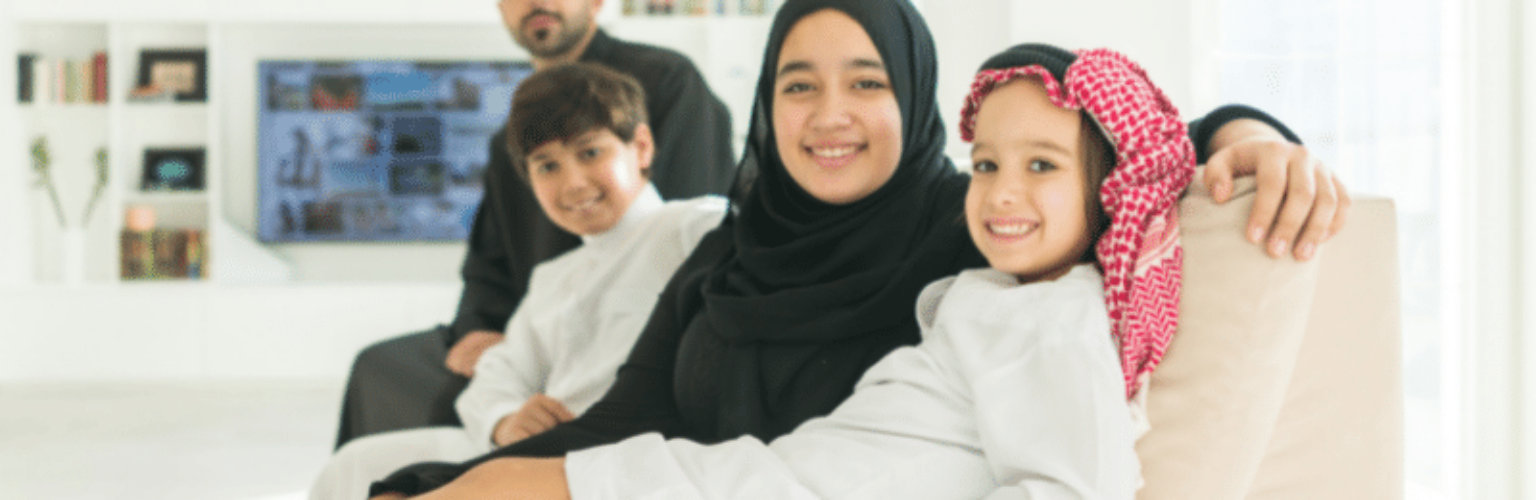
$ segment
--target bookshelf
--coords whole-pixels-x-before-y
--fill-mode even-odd
[[[120,234],[124,231],[124,214],[130,207],[145,207],[160,214],[158,228],[170,230],[190,229],[206,235],[211,221],[208,201],[217,196],[219,168],[211,162],[204,165],[206,182],[201,190],[169,196],[139,190],[142,156],[145,149],[170,146],[207,148],[218,124],[208,119],[208,105],[200,103],[146,104],[128,101],[127,97],[136,82],[136,58],[141,49],[165,47],[206,47],[206,26],[193,23],[128,22],[100,19],[95,12],[39,9],[18,9],[35,17],[3,18],[11,28],[6,53],[14,68],[6,80],[7,97],[16,108],[11,143],[20,145],[6,153],[24,172],[21,181],[29,192],[22,212],[28,215],[16,230],[29,245],[20,249],[31,275],[5,281],[28,283],[111,283],[122,279]],[[53,193],[31,187],[38,176],[32,169],[32,150],[39,139],[45,140]],[[106,154],[106,179],[98,179],[98,154]],[[22,54],[36,59],[29,67],[22,67]],[[26,84],[21,79],[30,72],[33,79]]]
[[[448,321],[458,300],[463,243],[263,244],[256,241],[256,62],[265,59],[440,59],[527,60],[508,36],[492,1],[438,0],[426,11],[419,0],[270,0],[262,3],[227,0],[62,0],[50,2],[0,2],[0,140],[0,235],[0,275],[0,332],[26,333],[0,336],[0,382],[24,380],[341,377],[358,349],[374,341]],[[621,0],[607,0],[598,22],[617,37],[673,48],[691,57],[733,113],[738,139],[745,134],[756,73],[770,19],[762,16],[623,16]],[[159,228],[195,228],[205,236],[206,279],[122,280],[120,238],[129,209],[139,206],[154,207]],[[16,55],[82,58],[101,51],[108,59],[106,103],[18,103]],[[139,53],[147,48],[198,48],[206,51],[208,93],[205,102],[131,102],[127,98],[137,80]],[[140,191],[143,155],[146,147],[204,147],[205,188],[200,191]],[[78,224],[94,183],[94,152],[108,150],[109,182],[90,219],[74,234],[59,229],[47,194],[34,188],[28,153],[32,138],[48,136],[60,201],[71,224]],[[78,278],[65,275],[68,240],[81,263]],[[93,346],[86,360],[77,359],[79,345]]]
[[[264,268],[277,274],[268,278],[242,275],[265,283],[296,280],[370,280],[360,273],[334,271],[359,267],[343,261],[361,254],[364,262],[407,260],[433,263],[420,271],[391,279],[418,280],[429,275],[452,280],[462,253],[461,245],[437,243],[389,245],[349,244],[259,245],[250,236],[255,231],[254,62],[266,58],[361,58],[526,59],[502,28],[494,6],[467,0],[451,0],[425,14],[412,2],[337,0],[311,2],[280,0],[256,10],[250,4],[212,0],[154,0],[127,6],[101,0],[74,0],[52,4],[14,2],[0,5],[0,26],[12,29],[0,52],[13,62],[21,53],[56,59],[88,59],[99,53],[107,59],[106,102],[59,103],[35,97],[31,103],[16,103],[18,74],[6,75],[4,87],[15,117],[13,130],[0,145],[0,153],[28,166],[28,150],[35,137],[47,137],[59,199],[72,229],[51,222],[54,210],[47,196],[31,187],[32,173],[15,174],[27,213],[9,220],[24,236],[22,245],[13,244],[12,271],[0,283],[49,283],[72,282],[113,283],[124,280],[117,243],[130,208],[154,210],[158,228],[198,230],[206,239],[208,280],[229,282],[221,269]],[[755,54],[766,36],[768,18],[735,11],[706,15],[622,15],[622,1],[608,2],[598,20],[616,36],[673,48],[692,56],[712,85],[734,111],[737,136],[744,136],[757,67],[739,48]],[[202,102],[137,102],[127,98],[137,83],[141,51],[152,49],[199,49],[207,52],[207,99]],[[139,189],[146,149],[203,147],[205,189],[189,193],[144,192]],[[98,148],[107,151],[110,180],[88,222],[79,222],[93,186],[94,156]],[[83,232],[83,258],[65,260],[71,231]]]

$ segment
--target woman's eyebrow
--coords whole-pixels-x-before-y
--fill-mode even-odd
[[[788,62],[779,68],[775,77],[777,79],[783,78],[787,74],[799,71],[811,71],[813,67],[811,63],[807,61],[797,60]]]
[[[797,60],[786,63],[777,70],[776,79],[782,78],[788,74],[800,71],[812,71],[814,67],[813,64],[807,61]],[[845,65],[848,69],[872,69],[882,71],[886,71],[883,63],[877,59],[861,58],[854,58]]]
[[[855,58],[846,65],[851,69],[873,69],[882,71],[886,70],[882,62],[876,59]]]

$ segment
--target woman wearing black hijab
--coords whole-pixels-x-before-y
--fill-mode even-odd
[[[494,460],[503,457],[554,457],[652,432],[707,444],[751,435],[767,443],[811,418],[828,414],[849,395],[863,372],[895,347],[918,343],[920,335],[912,308],[922,287],[935,280],[986,263],[971,242],[961,217],[968,180],[943,154],[946,133],[934,99],[937,71],[933,42],[922,19],[909,2],[898,0],[789,0],[776,15],[764,59],[742,171],[755,174],[736,195],[736,212],[705,238],[671,280],[611,390],[583,416],[465,464],[423,464],[407,468],[374,485],[372,494],[428,492],[474,470],[433,496],[470,498],[506,483],[525,495],[541,492],[568,495],[563,460]],[[878,54],[855,54],[828,79],[797,80],[794,74],[827,72],[827,59],[780,60],[789,33],[806,15],[833,8],[856,21]],[[1267,117],[1222,110],[1225,119]],[[1191,129],[1193,137],[1208,139],[1197,122]],[[815,53],[836,55],[835,46]],[[790,117],[797,108],[810,114]]]

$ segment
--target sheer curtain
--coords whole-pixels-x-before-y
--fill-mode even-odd
[[[1458,219],[1446,215],[1456,206],[1457,169],[1447,167],[1460,152],[1456,120],[1462,108],[1457,2],[1442,0],[1215,0],[1216,43],[1208,56],[1216,93],[1222,102],[1250,103],[1277,115],[1303,137],[1310,150],[1327,162],[1354,192],[1382,195],[1394,199],[1399,218],[1406,432],[1407,495],[1410,500],[1459,498],[1459,355],[1461,334],[1455,301],[1460,280],[1448,276],[1456,247],[1449,241]]]

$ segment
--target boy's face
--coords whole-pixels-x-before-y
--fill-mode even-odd
[[[985,98],[976,115],[975,139],[972,154],[973,174],[965,205],[969,233],[992,267],[1019,277],[1024,282],[1055,279],[1066,273],[1085,254],[1090,244],[1086,211],[1085,166],[1080,113],[1055,107],[1037,79],[1020,79],[1001,85]]]
[[[634,139],[627,144],[607,128],[589,131],[565,141],[551,141],[536,147],[526,159],[530,184],[542,209],[558,227],[579,235],[596,235],[609,230],[622,219],[633,201],[644,189],[648,181],[642,172],[649,168],[653,152],[653,141],[648,127],[643,124],[637,127]]]

